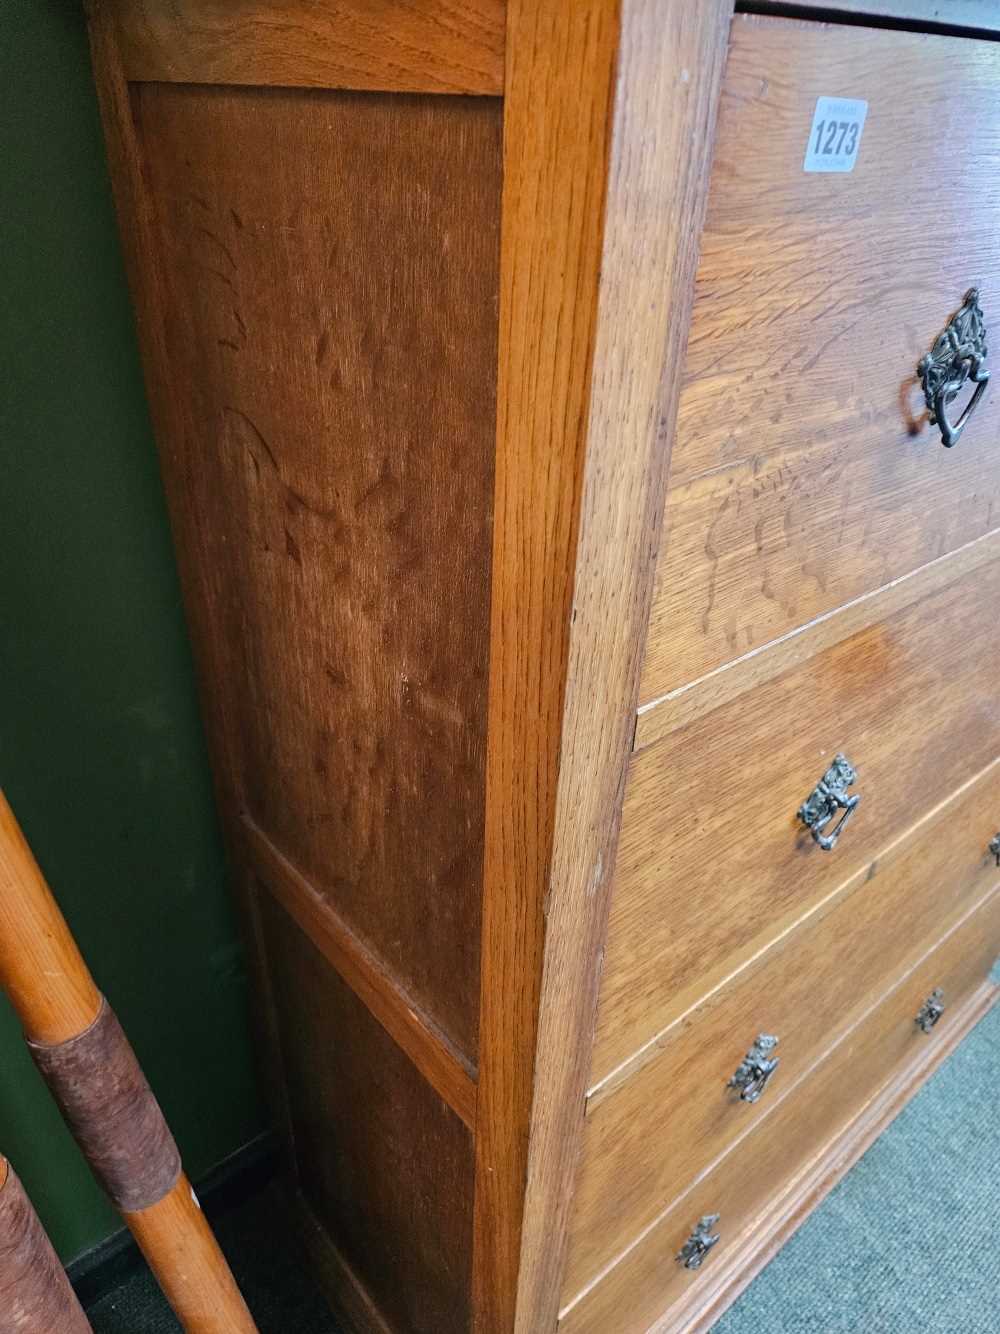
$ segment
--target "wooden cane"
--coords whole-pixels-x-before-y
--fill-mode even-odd
[[[91,1328],[56,1254],[21,1183],[6,1159],[0,1156],[0,1334],[35,1334],[40,1331],[57,1331],[61,1334],[91,1334]]]
[[[182,1169],[179,1153],[163,1116],[114,1013],[97,988],[9,806],[0,789],[0,982],[18,1013],[30,1051],[98,1180],[121,1212],[187,1334],[256,1334],[256,1327]]]

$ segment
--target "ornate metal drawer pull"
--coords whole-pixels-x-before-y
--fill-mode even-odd
[[[984,365],[988,352],[985,340],[986,331],[977,288],[971,288],[965,297],[964,303],[935,341],[932,351],[920,360],[917,369],[922,385],[931,423],[940,426],[943,446],[950,448],[956,443],[985,391],[990,374]],[[975,391],[957,421],[953,425],[948,416],[948,406],[960,391],[967,379],[976,385]]]
[[[750,1103],[755,1103],[763,1094],[771,1077],[777,1068],[780,1058],[771,1058],[770,1054],[778,1044],[779,1037],[760,1033],[744,1058],[728,1082],[726,1087],[738,1089],[741,1100]]]
[[[929,1033],[937,1023],[944,1011],[944,996],[941,988],[935,988],[925,1001],[916,1015],[915,1022],[924,1033]]]
[[[712,1234],[711,1229],[719,1220],[720,1214],[709,1214],[701,1218],[675,1258],[687,1269],[695,1270],[699,1268],[710,1251],[720,1240],[719,1234]]]
[[[830,851],[835,845],[847,822],[860,801],[860,795],[847,796],[846,789],[857,780],[857,772],[843,754],[837,754],[831,766],[798,811],[798,818],[809,828],[816,843],[825,851]],[[844,813],[835,828],[828,834],[822,833],[839,809]]]
[[[1000,832],[990,841],[989,850],[995,857],[997,866],[1000,867]]]

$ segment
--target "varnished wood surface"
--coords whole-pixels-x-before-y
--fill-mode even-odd
[[[345,925],[326,899],[297,872],[248,818],[244,822],[248,859],[261,884],[276,898],[360,1000],[399,1045],[444,1100],[470,1128],[474,1125],[476,1094],[475,1072],[464,1058],[400,988],[396,981]]]
[[[183,1172],[172,1190],[155,1204],[141,1210],[123,1213],[124,1218],[158,1281],[166,1294],[185,1334],[257,1334],[257,1328],[186,1176]]]
[[[465,1334],[469,1327],[473,1173],[472,1135],[280,906],[268,901],[263,910],[277,1001],[301,1193],[390,1328],[420,1334]]]
[[[125,73],[128,80],[264,86],[301,86],[397,92],[500,94],[503,84],[505,0],[305,0],[103,0],[111,9]]]
[[[369,1293],[315,1214],[302,1192],[296,1191],[294,1201],[300,1234],[316,1275],[345,1334],[396,1334],[373,1301]]]
[[[641,695],[646,703],[1000,525],[1000,387],[996,375],[957,447],[946,451],[928,422],[915,368],[973,285],[978,285],[988,327],[1000,316],[1000,174],[1000,44],[740,15],[733,26],[672,467]],[[804,173],[803,160],[818,95],[864,98],[869,104],[855,169],[849,173]],[[946,125],[962,122],[960,153]]]
[[[645,624],[676,385],[669,372],[682,350],[726,27],[725,4],[648,3],[569,3],[537,7],[518,1],[509,10],[496,509],[488,770],[480,1093],[477,1117],[476,1326],[486,1334],[552,1329],[575,1164],[621,788],[631,738],[642,628]]]
[[[822,909],[659,1038],[644,1067],[614,1092],[590,1098],[563,1293],[567,1301],[666,1208],[716,1158],[751,1127],[773,1115],[813,1063],[939,938],[943,924],[982,899],[999,878],[988,846],[1000,809],[1000,763],[999,759],[956,800],[945,803],[915,834],[875,863],[850,892]],[[777,1034],[779,1066],[759,1103],[744,1104],[727,1083],[757,1034]]]
[[[791,632],[777,642],[763,646],[639,709],[633,749],[640,750],[758,685],[779,676],[828,647],[891,616],[899,610],[954,582],[968,573],[1000,558],[1000,530],[996,530],[942,557]]]
[[[149,407],[160,454],[160,467],[169,512],[188,628],[193,643],[201,710],[211,751],[213,782],[229,859],[238,869],[242,847],[236,835],[242,803],[242,781],[236,761],[237,737],[226,697],[217,684],[226,678],[230,666],[218,629],[212,573],[199,561],[198,529],[192,525],[184,472],[168,466],[167,442],[182,437],[182,396],[175,383],[167,346],[165,327],[169,313],[163,300],[154,211],[148,188],[128,84],[123,69],[109,0],[88,0],[88,25],[93,67],[122,248],[136,323]],[[231,882],[241,910],[238,918],[250,979],[250,1004],[266,1098],[277,1126],[286,1124],[275,1019],[263,957],[255,899],[250,876],[236,869]]]
[[[1000,754],[1000,707],[994,666],[1000,656],[1000,619],[990,611],[1000,605],[1000,561],[995,561],[678,730],[632,758],[608,931],[592,1080],[596,1084],[698,999],[904,834],[909,826]],[[821,851],[796,814],[839,750],[845,752],[858,771],[859,807],[832,853]]]
[[[673,1325],[679,1320],[690,1334],[709,1334],[722,1313],[762,1270],[809,1215],[891,1123],[907,1103],[1000,999],[1000,989],[986,980],[960,1005],[951,1009],[948,1026],[934,1042],[916,1050],[909,1061],[879,1091],[804,1167],[782,1198],[779,1209],[771,1211],[742,1234],[705,1276],[705,1283],[691,1289],[683,1303],[664,1319],[656,1322],[647,1334],[673,1334]]]
[[[526,1327],[516,1314],[544,935],[554,825],[579,498],[585,446],[610,129],[606,121],[618,37],[616,0],[562,0],[547,6],[514,0],[508,6],[500,276],[495,505],[489,690],[473,1287],[474,1328],[482,1334],[506,1334]],[[551,1301],[551,1285],[535,1299]]]
[[[209,607],[228,740],[249,815],[471,1060],[476,1051],[495,356],[496,225],[499,202],[499,105],[493,101],[156,85],[138,86],[134,102],[155,212],[167,360],[177,395],[177,428],[162,444],[166,472],[183,497],[177,539],[193,556]]]
[[[834,1152],[852,1125],[870,1109],[881,1092],[903,1078],[911,1064],[921,1077],[927,1074],[927,1050],[937,1044],[948,1045],[949,1025],[964,1033],[964,1003],[981,1013],[981,990],[1000,947],[1000,888],[999,884],[974,909],[947,929],[947,935],[899,981],[891,993],[825,1054],[790,1097],[784,1099],[769,1118],[750,1128],[714,1168],[644,1231],[601,1278],[564,1307],[559,1326],[561,1334],[639,1334],[646,1331],[688,1329],[687,1315],[699,1305],[698,1286],[730,1247],[741,1248],[756,1232],[763,1238],[801,1204],[796,1187],[820,1163],[824,1174],[837,1175]],[[673,1260],[699,1216],[716,1212],[721,1215],[716,1229],[722,1238],[701,1271],[687,1271]],[[921,1033],[913,1018],[933,988],[942,987],[950,1006],[930,1034]],[[916,1078],[906,1091],[915,1091]]]
[[[26,1037],[45,1044],[59,1044],[87,1030],[99,1014],[102,998],[90,973],[2,790],[0,790],[0,984],[16,1011]]]

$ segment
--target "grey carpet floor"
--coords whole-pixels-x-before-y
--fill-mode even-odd
[[[1000,1004],[983,1019],[712,1330],[714,1334],[800,1334],[992,1334],[1000,1329]]]
[[[990,1334],[1000,1331],[1000,1009],[998,1005],[975,1029],[715,1327],[713,1334]],[[259,1325],[260,1334],[340,1334],[315,1287],[275,1193],[269,1189],[220,1222],[216,1229]],[[176,1334],[178,1327],[148,1275],[143,1270],[89,1310],[95,1334]]]

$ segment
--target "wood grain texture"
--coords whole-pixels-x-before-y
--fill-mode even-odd
[[[213,782],[230,864],[235,869],[230,881],[240,909],[238,919],[251,982],[250,1005],[267,1097],[276,1125],[286,1125],[280,1075],[281,1060],[252,882],[240,868],[240,841],[234,836],[243,802],[242,783],[235,752],[237,738],[224,693],[216,687],[229,669],[216,621],[216,601],[211,573],[199,563],[199,545],[191,529],[184,475],[166,466],[168,441],[180,438],[183,428],[181,393],[177,392],[167,347],[164,304],[155,219],[109,0],[87,0],[88,27],[95,80],[122,249],[135,318],[149,407],[157,442],[187,622],[195,653],[195,667],[202,714],[211,753]]]
[[[314,1213],[391,1328],[419,1334],[464,1334],[468,1330],[472,1229],[473,1151],[471,1134],[279,905],[268,902],[262,906],[274,976],[302,1192]],[[323,1027],[314,1022],[317,1012],[326,1016]]]
[[[444,1036],[401,989],[395,980],[343,923],[327,900],[287,862],[258,828],[248,818],[244,822],[248,860],[260,883],[274,896],[380,1024],[389,1033],[442,1098],[470,1128],[474,1125],[476,1096],[475,1072]]]
[[[707,1311],[715,1318],[768,1257],[776,1235],[786,1235],[818,1201],[968,1030],[1000,992],[985,979],[1000,947],[1000,884],[961,921],[951,924],[941,941],[815,1065],[792,1097],[786,1098],[771,1117],[752,1128],[683,1197],[648,1227],[601,1277],[562,1310],[559,1326],[560,1334],[648,1334],[708,1328]],[[701,1271],[687,1271],[673,1260],[697,1218],[718,1211],[721,1240]],[[923,1034],[913,1021],[918,1008],[935,985],[945,989],[949,1007],[931,1034]]]
[[[1000,562],[995,561],[665,737],[633,758],[626,795],[602,986],[592,1083],[600,1081],[706,992],[783,933],[797,919],[869,863],[912,824],[1000,754],[1000,710],[994,667],[1000,653],[1000,619],[984,610],[1000,604]],[[857,766],[861,805],[836,848],[827,854],[815,845],[796,813],[839,749]]]
[[[127,79],[202,84],[303,86],[394,92],[500,94],[503,74],[504,0],[325,0],[109,0]]]
[[[880,850],[872,860],[861,863],[852,874],[802,913],[789,920],[782,931],[737,962],[732,971],[714,977],[706,989],[693,996],[646,1043],[588,1089],[587,1110],[592,1110],[643,1071],[646,1065],[658,1059],[660,1051],[700,1013],[711,1013],[731,989],[738,989],[760,970],[770,967],[772,954],[779,955],[839,904],[915,848],[921,847],[931,831],[969,799],[969,795],[981,785],[989,785],[1000,761],[998,757],[956,789]]]
[[[364,132],[380,114],[375,99],[362,99],[357,126],[362,145],[346,134],[340,139],[330,135],[323,107],[313,104],[312,131],[321,138],[324,152],[341,150],[341,164],[350,163],[350,181],[343,177],[341,191],[335,189],[338,176],[322,153],[315,162],[294,152],[297,125],[288,131],[293,144],[276,137],[258,145],[264,157],[257,177],[270,177],[278,165],[293,173],[296,161],[305,179],[301,190],[287,189],[279,202],[289,216],[257,217],[260,266],[278,277],[276,291],[250,283],[262,299],[249,330],[243,360],[260,355],[264,366],[262,378],[274,374],[277,360],[287,369],[285,399],[276,391],[275,408],[280,414],[287,408],[296,430],[296,446],[313,462],[325,457],[315,444],[330,439],[330,423],[340,427],[338,441],[348,468],[353,460],[365,475],[355,488],[344,488],[342,476],[328,485],[351,505],[374,485],[369,522],[375,539],[381,531],[398,534],[400,551],[366,548],[358,538],[359,523],[349,525],[354,559],[369,555],[375,562],[369,577],[354,586],[354,604],[377,615],[377,576],[384,570],[398,592],[407,583],[421,607],[427,578],[418,550],[405,550],[408,521],[403,505],[393,506],[392,459],[400,452],[410,461],[407,496],[416,507],[452,496],[456,507],[466,506],[453,528],[460,559],[451,559],[448,573],[456,601],[473,617],[480,612],[484,629],[477,642],[485,660],[485,599],[487,594],[490,521],[489,504],[479,507],[461,478],[471,482],[477,463],[485,461],[489,472],[474,483],[488,499],[491,488],[495,369],[495,289],[489,287],[489,274],[496,271],[496,218],[499,190],[499,108],[485,100],[437,99],[425,119],[425,142],[433,144],[436,165],[425,160],[425,171],[417,170],[413,137],[397,130],[384,111],[382,137]],[[217,490],[218,474],[212,471],[212,442],[226,450],[226,435],[212,418],[219,405],[211,400],[213,377],[220,375],[220,358],[236,353],[214,337],[239,343],[229,335],[239,324],[231,313],[229,329],[214,327],[206,284],[218,284],[215,314],[222,325],[229,298],[233,281],[224,257],[211,263],[211,242],[184,211],[203,212],[202,205],[182,189],[158,198],[149,156],[150,144],[134,118],[156,98],[155,90],[139,90],[131,103],[106,6],[95,2],[91,15],[91,38],[126,259],[138,317],[140,337],[187,610],[195,647],[220,803],[235,865],[242,865],[242,841],[237,831],[248,793],[244,745],[248,733],[269,723],[260,696],[238,698],[232,682],[245,678],[243,643],[247,620],[240,589],[234,589],[229,568],[216,562],[222,536],[236,543],[247,540],[247,526],[213,531],[213,506],[226,510],[226,478]],[[256,910],[252,876],[241,872],[237,878],[258,996],[265,998],[259,1034],[271,1053],[264,1062],[273,1077],[284,1082],[276,1009],[267,998],[274,993],[263,952],[267,930],[255,930]],[[474,974],[478,966],[477,926],[473,922],[466,936],[460,924],[470,902],[478,913],[477,884],[461,888],[454,902],[448,900],[451,884],[441,886],[441,912],[460,938],[458,953],[444,962],[445,954],[439,942],[436,948],[443,969],[460,978],[464,963]],[[448,743],[439,741],[434,719],[446,730],[461,730],[462,724],[429,682],[416,677],[410,736],[423,728],[431,760]],[[414,345],[425,345],[403,315],[431,295],[441,308],[437,334],[449,342],[426,340],[430,351],[419,382],[400,374],[399,362],[406,344],[405,371]],[[236,175],[247,145],[245,139],[228,145],[224,134],[207,147],[206,135],[194,135],[190,148],[199,141],[206,156],[184,153],[205,170],[211,184],[224,183],[226,171]],[[174,318],[177,287],[190,280],[199,290],[200,302],[183,300],[185,327],[203,317],[207,381],[189,375],[192,352]],[[366,204],[376,211],[385,204],[381,178],[390,174],[403,192],[408,181],[416,200],[409,220],[420,236],[412,241],[397,211],[387,208],[373,226],[363,212]],[[469,619],[453,635],[462,638],[462,677],[470,694],[485,690],[485,661],[476,665],[477,637]],[[465,776],[448,774],[448,800],[463,817],[458,848],[451,851],[460,861],[466,838],[477,841],[475,806],[463,801]],[[173,258],[164,244],[162,207],[173,208],[195,232],[173,238],[184,252],[178,271],[169,276],[165,266]],[[443,431],[444,438],[438,458],[445,468],[445,478],[430,479],[416,461],[431,429]],[[431,670],[427,658],[445,638],[431,624],[413,650],[418,669]],[[345,422],[342,401],[382,412],[382,435],[366,419]],[[401,97],[392,104],[411,125],[421,119],[422,100]],[[478,993],[473,981],[468,1008],[459,1014],[475,1045]],[[412,800],[412,785],[427,781],[426,771],[418,763],[407,768],[404,797]],[[437,920],[424,911],[419,926],[428,957]],[[293,116],[286,103],[297,95],[261,92],[264,119],[272,99],[286,102],[285,124]],[[284,323],[292,317],[299,318],[308,302],[312,275],[315,324],[304,317],[301,327]],[[433,821],[424,810],[415,835],[407,834],[418,851]],[[308,189],[315,191],[321,205],[310,218],[298,207]],[[437,589],[437,614],[447,619],[451,608],[447,588]],[[359,251],[337,253],[338,228],[346,241],[364,240]],[[401,157],[390,173],[386,159],[375,161],[380,144],[388,154],[397,149]],[[356,170],[359,161],[378,179],[368,192]],[[464,185],[454,176],[466,144],[468,175]],[[285,497],[294,542],[297,534],[295,498]],[[357,451],[357,438],[383,452],[376,460]],[[332,581],[343,580],[342,559],[327,562]],[[309,1179],[313,1165],[299,1154],[298,1170],[302,1179]],[[354,734],[345,727],[346,755],[357,756]],[[367,1123],[358,1104],[358,1129],[375,1136],[377,1128]],[[386,385],[399,396],[403,407],[382,400]],[[297,408],[304,396],[315,416],[305,421]],[[366,272],[362,259],[376,244],[374,269]],[[467,142],[459,125],[465,108],[471,116]],[[322,261],[314,272],[302,263],[308,253]],[[347,220],[333,208],[340,199],[353,214]],[[281,1113],[289,1100],[279,1091],[272,1101]],[[268,611],[251,597],[248,609],[266,617]],[[251,365],[241,371],[247,383],[259,378]],[[329,636],[328,644],[335,649],[352,640]],[[481,387],[483,392],[481,427],[475,399]],[[383,811],[369,808],[373,823],[383,823]],[[420,1079],[405,1057],[390,1045],[391,1051]],[[335,694],[341,682],[324,675],[330,689]],[[409,877],[404,882],[405,895],[416,898]],[[319,392],[327,392],[333,402],[315,403]],[[378,1146],[373,1138],[368,1152],[374,1162]],[[439,129],[451,117],[454,134]],[[229,388],[224,371],[214,385]],[[477,259],[466,256],[477,245],[483,249]],[[286,686],[275,670],[275,690]],[[476,564],[480,552],[486,552],[486,566]],[[393,244],[404,248],[398,264]],[[364,757],[349,761],[363,769]],[[323,331],[330,333],[325,347],[321,348]],[[296,306],[289,296],[297,294],[302,305]],[[283,1019],[285,1038],[289,1040],[287,1019]],[[286,559],[295,560],[286,542]],[[330,516],[330,530],[335,531],[335,516]],[[204,201],[214,197],[194,191]],[[412,318],[422,330],[421,316]]]
[[[221,669],[213,676],[245,805],[252,818],[471,1060],[476,1051],[495,374],[500,105],[491,101],[158,85],[141,85],[134,93],[149,192],[155,201],[167,357],[178,400],[178,430],[161,442],[165,468],[182,499],[178,545],[193,550]]]
[[[1000,33],[1000,11],[995,0],[795,0],[791,3],[765,1],[758,5],[750,3],[743,7],[779,12],[783,10],[800,13],[804,10],[817,10],[817,20],[839,17],[911,23],[917,26],[938,25],[954,29],[967,29],[975,33]]]
[[[182,1173],[172,1190],[154,1205],[134,1212],[124,1212],[123,1216],[167,1298],[185,1334],[257,1334],[257,1328],[186,1176]]]
[[[481,1331],[538,1331],[554,1326],[568,1206],[576,1158],[618,805],[631,736],[638,663],[675,401],[674,369],[682,348],[727,16],[723,5],[594,3],[512,4],[509,9],[501,282],[500,360],[480,1066],[477,1138],[475,1313]],[[619,94],[612,100],[616,56]]]
[[[734,22],[701,256],[641,695],[646,703],[1000,525],[1000,389],[991,384],[958,448],[945,450],[926,416],[915,368],[973,285],[979,285],[988,327],[1000,316],[1000,175],[1000,44],[741,15]],[[863,97],[870,104],[855,169],[845,174],[804,173],[803,159],[818,94]]]
[[[90,973],[2,790],[0,790],[0,984],[16,1011],[26,1036],[42,1043],[58,1044],[88,1029],[100,1012],[102,998]]]
[[[581,1168],[574,1202],[564,1300],[569,1300],[750,1127],[772,1116],[824,1051],[886,992],[940,936],[942,925],[984,898],[1000,877],[988,846],[1000,807],[1000,762],[996,761],[955,800],[946,802],[918,830],[856,879],[852,891],[821,907],[762,956],[658,1038],[644,1066],[615,1091],[589,1098]],[[758,1104],[744,1104],[726,1083],[760,1032],[778,1035],[779,1067]]]
[[[1000,999],[1000,989],[985,981],[963,1003],[951,1009],[948,1026],[934,1042],[916,1050],[912,1057],[841,1131],[824,1145],[822,1151],[807,1162],[784,1197],[779,1211],[772,1211],[744,1232],[710,1271],[703,1286],[692,1289],[682,1307],[667,1319],[679,1316],[689,1334],[710,1334],[719,1317],[770,1261],[817,1206],[872,1145],[915,1094]],[[672,1326],[660,1319],[647,1334],[672,1334]]]
[[[639,709],[633,750],[640,750],[747,691],[770,680],[807,661],[816,654],[862,630],[892,616],[896,612],[1000,557],[1000,531],[994,531],[936,560],[793,631],[777,641],[759,648]]]
[[[300,1234],[316,1275],[345,1334],[396,1334],[374,1302],[371,1296],[317,1217],[303,1194],[298,1190],[294,1201]]]

